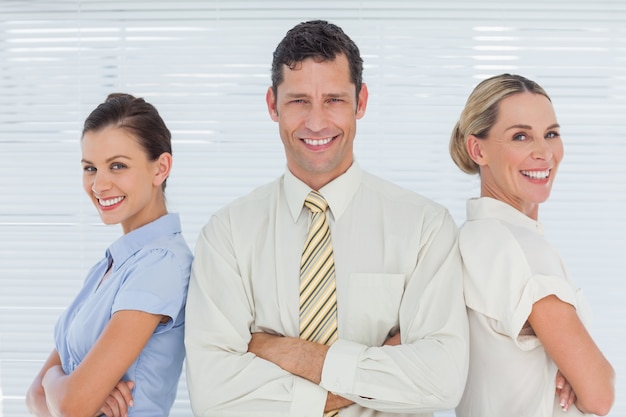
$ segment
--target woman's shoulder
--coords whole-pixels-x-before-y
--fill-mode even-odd
[[[160,237],[161,238],[150,241],[140,248],[138,252],[142,255],[138,260],[138,262],[144,262],[143,257],[157,257],[162,256],[163,258],[162,262],[174,261],[183,264],[190,264],[193,258],[192,253],[187,243],[181,233],[178,233]],[[172,258],[168,260],[168,258],[164,254],[169,254]]]
[[[523,248],[515,235],[507,225],[495,219],[482,219],[465,223],[461,228],[459,234],[459,249],[465,269],[464,282],[466,297],[471,293],[481,294],[481,299],[486,292],[500,294],[520,291],[532,276],[533,272]]]
[[[183,279],[188,281],[191,269],[191,265],[193,260],[193,255],[188,246],[182,237],[177,238],[172,237],[159,241],[151,242],[139,249],[129,261],[132,262],[135,273],[143,271],[145,272],[150,271],[156,280],[159,276],[170,277],[176,272]]]
[[[514,243],[516,239],[510,228],[503,222],[495,218],[482,218],[480,219],[468,220],[459,228],[459,242],[461,249],[467,252],[472,252],[490,250],[502,251],[504,247],[506,247]]]

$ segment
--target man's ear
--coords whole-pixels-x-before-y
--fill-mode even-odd
[[[466,139],[466,146],[468,154],[473,161],[480,166],[485,165],[486,163],[483,146],[485,139],[480,139],[473,135],[469,135]]]
[[[368,91],[367,87],[365,83],[362,83],[361,88],[358,95],[358,100],[356,112],[356,119],[360,119],[364,116],[367,105],[368,97]]]
[[[268,110],[270,116],[273,121],[278,122],[278,115],[277,102],[276,100],[277,98],[272,87],[270,86],[267,91],[266,96],[266,102]]]

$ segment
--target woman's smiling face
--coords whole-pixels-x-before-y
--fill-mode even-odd
[[[507,203],[532,218],[537,219],[538,205],[548,199],[560,163],[564,154],[560,131],[552,104],[548,98],[540,94],[526,93],[518,93],[505,98],[499,103],[497,119],[484,140],[469,136],[467,143],[469,153],[480,166],[481,186],[481,194]]]
[[[134,137],[124,129],[112,126],[99,130],[86,132],[81,140],[83,175],[83,187],[97,209],[103,222],[107,224],[121,224],[125,233],[142,226],[165,214],[164,206],[160,200],[161,194],[160,160],[150,161],[145,151]]]

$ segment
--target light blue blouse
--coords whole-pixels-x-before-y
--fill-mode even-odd
[[[91,269],[78,295],[59,319],[55,328],[55,342],[65,373],[69,374],[77,367],[92,347],[114,313],[121,310],[136,310],[168,316],[172,319],[158,326],[143,350],[124,375],[123,379],[135,381],[133,396],[135,405],[129,412],[129,417],[148,416],[167,416],[174,400],[185,354],[183,342],[185,317],[184,313],[192,255],[181,234],[180,220],[177,214],[168,214],[121,237],[109,247],[104,258]],[[110,261],[112,265],[110,275],[101,283]]]

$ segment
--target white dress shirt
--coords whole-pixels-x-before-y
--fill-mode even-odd
[[[322,416],[328,390],[356,402],[340,411],[340,416],[429,416],[433,410],[454,408],[462,393],[467,371],[468,353],[467,319],[463,300],[460,256],[456,248],[457,227],[446,209],[422,197],[366,173],[354,162],[346,173],[319,190],[329,204],[329,218],[335,259],[339,340],[332,345],[326,357],[319,385],[284,371],[276,365],[246,351],[253,331],[296,337],[299,333],[299,271],[301,255],[310,222],[310,212],[303,205],[310,188],[287,171],[282,177],[238,200],[216,213],[202,231],[198,239],[187,304],[186,344],[188,386],[195,416]],[[402,345],[380,347],[390,333],[400,329]]]
[[[470,325],[470,369],[465,392],[456,413],[460,417],[479,417],[498,416],[537,417],[582,415],[574,405],[565,413],[560,409],[555,391],[557,368],[531,329],[524,326],[535,302],[549,295],[555,295],[561,300],[574,306],[582,319],[587,308],[581,294],[570,281],[560,256],[543,236],[543,226],[506,203],[487,197],[469,200],[467,204],[467,221],[460,230],[459,245],[464,265],[464,290]]]

